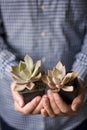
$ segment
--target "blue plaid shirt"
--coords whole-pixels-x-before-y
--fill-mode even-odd
[[[75,70],[79,72],[79,77],[83,79],[86,84],[87,72],[87,0],[0,0],[0,114],[4,119],[8,123],[19,130],[70,130],[81,123],[85,119],[87,118],[87,103],[85,102],[83,106],[82,110],[79,115],[71,117],[61,117],[59,116],[55,118],[44,118],[40,115],[31,115],[25,116],[20,113],[17,113],[14,109],[12,96],[10,90],[10,85],[12,81],[10,71],[10,66],[18,64],[19,60],[24,58],[25,54],[29,54],[35,61],[44,57],[46,60],[43,66],[44,69],[52,69],[56,65],[59,60],[61,60],[68,70]]]

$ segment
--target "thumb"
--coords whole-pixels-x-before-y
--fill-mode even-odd
[[[21,108],[22,107],[24,106],[24,102],[23,98],[18,92],[14,91],[14,88],[16,84],[14,83],[12,83],[11,86],[11,90],[14,101],[15,102],[17,102]]]
[[[82,105],[83,105],[83,103],[85,95],[84,87],[80,79],[78,79],[80,88],[79,87],[79,92],[77,97],[73,100],[71,107],[73,111],[79,111],[80,110]]]

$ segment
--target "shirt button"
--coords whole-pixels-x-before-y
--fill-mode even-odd
[[[45,31],[44,33],[43,31],[41,34],[42,37],[45,37],[46,35]]]
[[[41,5],[41,10],[44,11],[45,10],[45,6],[43,5]]]

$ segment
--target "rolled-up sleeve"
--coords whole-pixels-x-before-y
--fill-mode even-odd
[[[87,79],[87,31],[84,37],[83,44],[82,48],[81,46],[81,50],[76,56],[76,60],[73,65],[72,68],[72,70],[77,71],[78,71],[79,75],[80,78],[84,80]]]

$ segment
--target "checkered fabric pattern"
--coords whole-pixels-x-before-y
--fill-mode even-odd
[[[80,77],[85,81],[87,74],[87,0],[0,0],[0,89],[0,113],[4,120],[12,126],[20,130],[70,130],[83,121],[87,116],[87,102],[83,107],[82,112],[78,116],[70,117],[72,118],[67,117],[45,118],[39,115],[33,116],[32,115],[26,116],[23,115],[14,111],[13,101],[12,96],[10,90],[10,85],[12,81],[10,71],[10,66],[18,64],[19,60],[24,58],[25,55],[28,54],[35,60],[45,58],[45,62],[43,66],[44,69],[52,69],[60,59],[66,67],[68,72],[70,70],[78,71]]]

